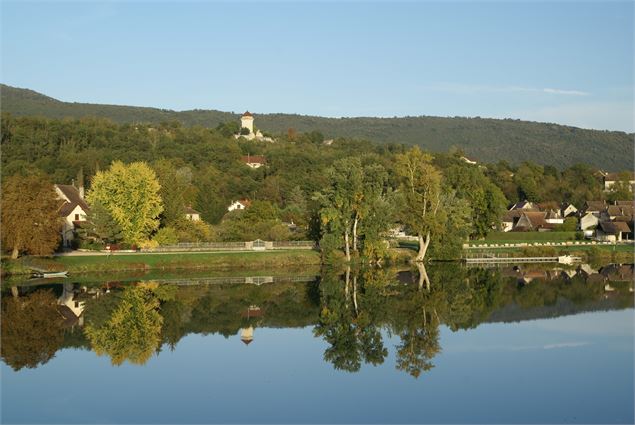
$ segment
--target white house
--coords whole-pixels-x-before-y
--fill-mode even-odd
[[[526,200],[524,200],[513,205],[509,210],[521,209],[526,210],[537,210],[537,209],[533,203]]]
[[[562,224],[564,223],[564,219],[560,214],[560,212],[552,209],[550,209],[547,213],[545,219],[547,223],[556,224]]]
[[[188,206],[187,206],[185,207],[184,208],[184,214],[186,219],[193,221],[200,221],[200,213],[192,208]]]
[[[251,205],[251,201],[247,199],[242,199],[237,201],[233,201],[227,209],[228,211],[243,210],[250,206]]]
[[[59,199],[63,201],[58,211],[59,215],[63,218],[63,225],[61,230],[63,246],[70,247],[75,235],[75,230],[87,221],[87,214],[90,209],[84,199],[84,187],[77,188],[72,185],[64,185],[56,184],[54,187]]]
[[[599,223],[599,219],[596,215],[591,212],[589,212],[580,218],[580,229],[585,232],[585,236],[592,236],[593,232],[593,229],[597,227]]]
[[[567,218],[571,216],[575,216],[575,215],[578,211],[578,210],[573,204],[567,203],[562,205],[561,211],[562,217]]]
[[[622,173],[609,173],[605,175],[603,179],[604,181],[604,190],[609,191],[616,182],[623,181],[627,180],[629,184],[629,188],[632,192],[632,189],[635,185],[635,172],[626,172]]]
[[[247,156],[243,156],[241,157],[241,161],[251,168],[257,169],[265,165],[266,165],[266,160],[264,156],[254,155],[255,156],[248,155]]]

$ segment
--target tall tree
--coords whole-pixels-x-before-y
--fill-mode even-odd
[[[362,192],[363,184],[363,176],[360,159],[356,158],[346,158],[335,162],[327,172],[329,183],[327,187],[319,198],[322,204],[320,212],[321,222],[327,233],[332,233],[343,240],[346,260],[351,261],[351,238],[356,236],[356,226],[358,218],[356,212],[359,207],[359,198]]]
[[[2,238],[4,246],[12,248],[12,258],[17,258],[22,250],[34,255],[50,255],[59,244],[62,221],[58,213],[60,202],[57,198],[53,186],[47,179],[34,175],[26,176],[14,175],[4,180],[2,186],[1,216],[2,220]]]
[[[127,165],[119,161],[114,161],[108,171],[97,173],[93,180],[91,190],[87,197],[89,203],[100,203],[106,208],[121,228],[125,242],[131,243],[139,243],[148,238],[152,232],[159,227],[159,215],[163,210],[163,204],[159,195],[160,185],[153,170],[146,164],[142,162],[137,162]]]
[[[438,169],[431,164],[432,156],[421,151],[417,146],[404,153],[397,156],[397,172],[401,180],[400,189],[402,198],[401,221],[417,234],[419,245],[418,253],[415,260],[419,262],[424,260],[428,248],[434,234],[440,232],[444,227],[443,215],[438,213],[441,211],[442,191],[441,185],[442,177]]]

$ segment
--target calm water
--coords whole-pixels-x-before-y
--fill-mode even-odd
[[[87,278],[38,285],[26,281],[2,289],[2,423],[405,423],[634,423],[634,385],[632,265],[572,271],[535,269],[470,270],[451,265],[427,268],[428,283],[419,281],[419,271],[398,270],[329,271],[321,276],[271,276],[247,277],[168,276],[150,281],[93,281]]]

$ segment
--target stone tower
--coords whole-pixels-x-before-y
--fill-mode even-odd
[[[249,129],[249,134],[253,134],[254,132],[253,127],[253,123],[254,119],[252,114],[248,111],[242,115],[241,120],[241,127]]]

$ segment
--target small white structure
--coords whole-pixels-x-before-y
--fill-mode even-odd
[[[537,210],[533,203],[526,200],[524,200],[513,205],[509,210],[521,209],[526,210]]]
[[[184,207],[184,214],[186,219],[193,221],[200,221],[200,213],[189,206],[185,206],[187,207]]]
[[[74,231],[87,221],[87,214],[90,210],[87,204],[84,200],[84,187],[77,188],[72,185],[64,185],[56,184],[54,187],[59,199],[63,201],[58,211],[59,215],[63,218],[63,225],[61,231],[63,246],[70,247],[71,243],[75,236]]]
[[[580,220],[580,229],[584,231],[586,231],[590,229],[598,226],[599,222],[599,218],[594,214],[590,212],[582,216]]]
[[[560,214],[560,212],[552,209],[548,211],[546,216],[545,219],[547,223],[554,224],[562,224],[564,223],[564,219]]]
[[[461,159],[468,164],[475,165],[477,164],[477,162],[468,158],[464,156],[462,156]]]
[[[566,218],[571,216],[575,216],[575,215],[578,211],[578,210],[573,204],[567,203],[562,206],[562,217]]]
[[[632,191],[635,184],[635,172],[625,172],[621,173],[609,173],[604,176],[604,191],[610,191],[613,186],[616,183],[620,181],[628,181],[628,188]]]
[[[240,338],[242,342],[246,345],[249,345],[253,340],[253,336],[254,330],[252,326],[247,327],[249,328],[242,328],[240,331]]]
[[[265,165],[266,165],[266,160],[264,156],[256,155],[252,156],[250,155],[246,155],[248,156],[243,156],[241,157],[241,161],[251,168],[257,169]]]
[[[233,201],[227,209],[228,211],[243,210],[247,208],[251,203],[248,199],[242,199],[237,201]]]

